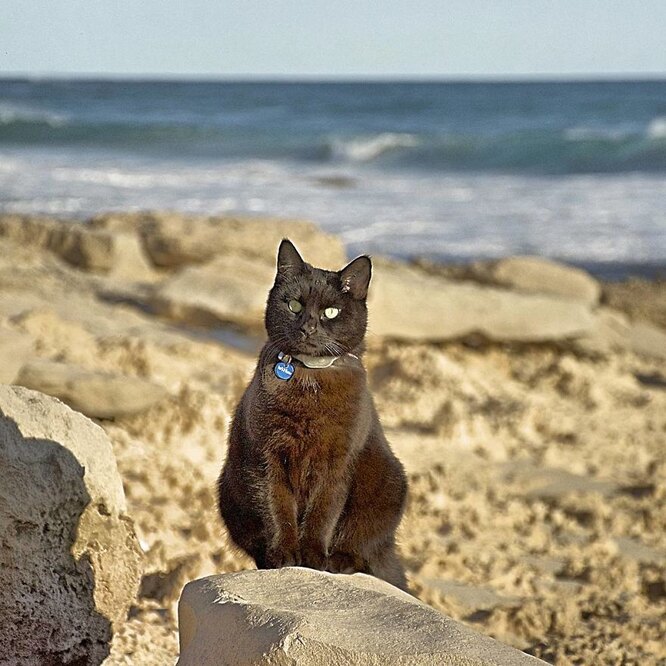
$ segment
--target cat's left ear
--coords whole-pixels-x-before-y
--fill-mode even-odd
[[[340,277],[342,285],[342,291],[350,293],[354,298],[360,300],[366,298],[371,277],[372,269],[371,259],[367,255],[362,255],[352,261],[338,273]]]
[[[277,264],[278,273],[287,270],[299,270],[303,268],[305,264],[300,254],[292,242],[286,238],[281,241],[278,251]]]

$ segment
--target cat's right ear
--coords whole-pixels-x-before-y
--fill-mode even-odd
[[[351,262],[338,273],[341,281],[343,294],[348,292],[357,300],[366,299],[372,272],[372,265],[370,257],[363,255],[358,257]]]
[[[303,268],[305,263],[298,251],[291,241],[285,238],[281,241],[278,252],[277,261],[277,268],[278,272],[291,271],[297,271]]]

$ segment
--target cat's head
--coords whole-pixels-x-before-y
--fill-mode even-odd
[[[367,326],[367,311],[366,300],[372,267],[370,257],[360,256],[339,271],[329,271],[316,268],[305,262],[294,245],[285,238],[281,243],[278,252],[275,282],[269,294],[265,316],[265,323],[269,339],[281,351],[287,354],[303,354],[315,356],[337,356],[347,352],[358,352],[362,346]]]

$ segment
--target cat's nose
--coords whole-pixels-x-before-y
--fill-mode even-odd
[[[300,328],[301,335],[304,339],[309,336],[316,331],[316,322],[312,321],[313,320],[308,320],[302,324]]]

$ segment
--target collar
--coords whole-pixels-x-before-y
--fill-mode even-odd
[[[328,356],[318,357],[306,355],[294,355],[294,358],[302,363],[305,367],[313,369],[321,369],[330,367],[340,356]]]
[[[341,356],[312,356],[303,354],[297,355],[287,355],[282,352],[278,352],[278,359],[287,363],[291,362],[291,359],[295,359],[302,363],[306,367],[312,369],[324,369],[332,366]],[[355,354],[347,353],[342,356],[349,356],[353,358],[358,358]]]

